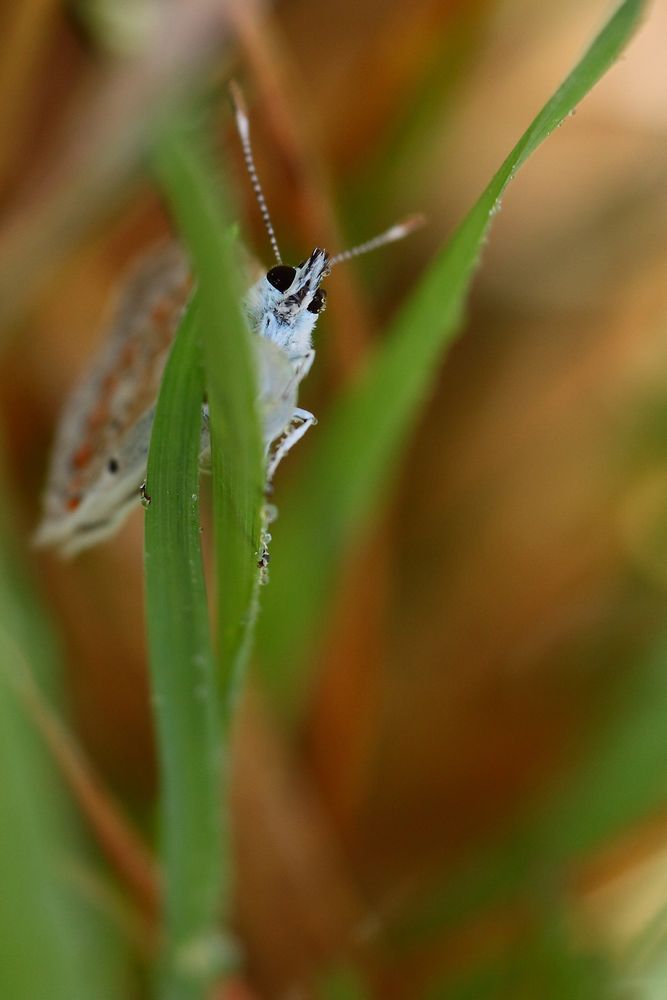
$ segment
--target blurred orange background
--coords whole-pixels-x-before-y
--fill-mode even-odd
[[[531,923],[526,913],[485,911],[414,946],[387,953],[384,931],[429,886],[502,834],[573,766],[636,663],[663,632],[667,578],[667,408],[667,145],[666,7],[658,3],[626,56],[527,166],[506,196],[478,272],[463,334],[445,363],[402,465],[399,487],[349,562],[327,626],[311,656],[312,691],[301,717],[287,728],[254,684],[238,730],[234,814],[239,870],[237,921],[249,959],[248,989],[285,998],[317,968],[351,952],[360,957],[382,997],[415,997],[432,976],[456,975],[482,953],[501,951]],[[605,0],[580,2],[339,0],[335,5],[284,0],[268,11],[248,5],[242,38],[216,64],[216,88],[233,72],[243,82],[252,117],[258,164],[280,239],[296,260],[317,243],[334,250],[372,235],[411,211],[424,211],[429,223],[408,241],[338,271],[329,282],[330,308],[318,327],[318,363],[305,388],[305,404],[324,420],[327,402],[358,367],[403,297],[611,9]],[[115,539],[69,563],[30,550],[54,425],[67,393],[101,338],[108,298],[128,262],[169,225],[147,177],[133,173],[49,261],[14,329],[0,372],[0,401],[19,537],[55,624],[65,657],[71,728],[104,781],[140,824],[150,824],[156,781],[146,670],[140,508]],[[100,46],[97,23],[80,8],[30,0],[0,13],[13,56],[0,72],[2,210],[7,222],[45,210],[76,137],[79,111],[127,55]],[[624,837],[574,875],[573,906],[586,932],[610,947],[654,912],[643,873],[650,862],[664,880],[665,815]],[[247,240],[266,261],[269,253],[226,113],[220,115],[217,142],[231,160]],[[276,497],[316,440],[316,428],[280,468]]]

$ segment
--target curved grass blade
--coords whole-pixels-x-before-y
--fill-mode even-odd
[[[397,469],[401,451],[427,397],[440,359],[461,328],[464,304],[490,223],[500,206],[504,190],[526,160],[577,105],[617,59],[636,28],[646,4],[641,0],[625,0],[557,91],[535,118],[448,243],[436,258],[395,321],[386,341],[371,361],[362,379],[350,389],[323,419],[318,434],[318,448],[294,484],[292,495],[281,504],[283,513],[273,546],[272,577],[260,626],[260,647],[265,679],[277,698],[289,703],[303,697],[303,666],[305,655],[319,625],[345,552],[386,490]]]
[[[219,707],[200,547],[199,495],[199,464],[203,378],[196,303],[187,310],[167,364],[157,405],[151,441],[146,488],[151,500],[145,519],[145,559],[147,618],[153,698],[160,765],[162,803],[161,828],[166,928],[163,969],[163,996],[172,1000],[202,999],[217,970],[210,960],[219,919],[222,888],[221,847],[222,835]]]

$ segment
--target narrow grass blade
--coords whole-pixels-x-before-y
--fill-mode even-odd
[[[203,381],[196,304],[186,312],[167,364],[157,406],[148,461],[147,492],[151,499],[145,518],[145,560],[147,617],[153,697],[162,785],[162,850],[166,922],[162,996],[171,1000],[194,1000],[205,996],[217,970],[213,961],[222,890],[221,843],[221,773],[219,712],[214,658],[211,645],[204,578],[200,552],[199,467]]]
[[[523,892],[535,893],[535,886],[563,885],[562,868],[584,859],[598,847],[667,803],[667,744],[664,721],[667,716],[667,642],[665,638],[645,662],[638,664],[612,716],[599,726],[586,757],[563,788],[553,793],[528,821],[522,823],[510,837],[490,851],[479,853],[471,867],[449,875],[395,928],[394,946],[411,946],[490,905],[508,900]]]
[[[497,942],[492,943],[489,949],[494,957],[489,960],[484,954],[475,956],[468,970],[462,976],[451,972],[428,988],[422,1000],[511,1000],[518,997],[539,997],[543,1000],[600,1000],[613,995],[611,963],[580,940],[574,941],[564,908],[553,899],[542,914],[534,913],[531,927],[513,944],[505,941],[499,949]]]
[[[43,996],[53,1000],[87,1000],[92,993],[104,1000],[117,995],[120,980],[116,940],[110,938],[108,925],[76,896],[68,875],[85,848],[61,785],[40,738],[26,714],[19,692],[27,674],[36,677],[52,698],[58,686],[55,646],[31,588],[11,546],[11,536],[15,528],[6,500],[3,477],[0,471],[0,995],[15,1000],[34,1000]]]
[[[203,139],[192,131],[176,127],[161,144],[157,167],[176,219],[190,251],[199,286],[207,390],[212,434],[219,636],[224,718],[228,720],[249,651],[257,609],[257,558],[264,479],[263,449],[256,407],[255,372],[249,331],[241,310],[241,294],[244,287],[224,205],[221,179],[210,163]]]
[[[221,199],[220,182],[208,160],[202,138],[179,121],[164,130],[156,146],[155,168],[193,261],[197,282],[195,301],[184,321],[168,364],[156,414],[149,465],[148,490],[152,499],[146,522],[146,559],[149,629],[164,790],[165,887],[168,943],[163,995],[171,1000],[202,998],[213,978],[217,922],[229,908],[231,865],[226,817],[228,728],[249,649],[257,602],[257,551],[263,483],[263,453],[255,405],[254,372],[249,333],[241,313],[237,265]],[[198,461],[200,448],[201,406],[206,391],[209,406],[213,461],[218,613],[219,671],[213,665],[200,552]],[[200,366],[202,347],[207,377]]]
[[[315,989],[317,1000],[365,1000],[369,995],[359,970],[351,964],[346,964],[334,967],[323,974],[317,982]]]
[[[378,220],[388,205],[401,205],[417,209],[419,196],[406,189],[406,175],[417,180],[411,186],[413,192],[418,192],[420,178],[430,170],[433,154],[433,139],[435,134],[440,148],[447,130],[451,112],[455,110],[459,91],[466,73],[477,55],[492,4],[476,1],[451,10],[447,27],[442,31],[438,51],[429,55],[428,64],[422,67],[422,76],[388,134],[363,167],[363,172],[351,179],[351,189],[342,193],[345,199],[345,218],[350,220],[352,229],[346,234],[349,245],[359,243],[378,226]],[[386,277],[384,270],[373,267],[372,258],[366,258],[363,274],[378,287]]]
[[[76,921],[72,920],[71,904],[63,891],[63,858],[58,856],[57,848],[63,849],[61,824],[48,783],[52,780],[42,753],[5,675],[5,669],[20,670],[22,655],[4,621],[0,621],[0,661],[3,665],[0,675],[0,885],[0,993],[16,1000],[30,1000],[42,996],[60,1000],[84,1000],[89,995],[77,951],[82,942],[77,940]]]
[[[321,620],[345,551],[379,502],[397,469],[401,452],[428,393],[443,353],[461,327],[464,304],[487,232],[507,185],[525,161],[574,108],[616,60],[636,28],[646,4],[640,0],[625,0],[559,89],[533,121],[446,246],[437,257],[395,321],[387,339],[369,365],[362,379],[346,393],[322,420],[318,432],[318,448],[281,505],[282,516],[273,546],[272,577],[260,626],[260,648],[265,677],[278,699],[293,700],[303,695],[303,658]]]

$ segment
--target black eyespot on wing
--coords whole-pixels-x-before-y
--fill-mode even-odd
[[[296,274],[296,268],[286,265],[276,265],[269,270],[266,275],[267,279],[271,285],[281,292],[287,291],[294,281]]]
[[[111,458],[108,463],[107,467],[109,472],[113,474],[117,473],[119,469],[119,464],[116,458]]]
[[[324,289],[317,289],[314,294],[313,297],[307,307],[308,311],[315,314],[318,314],[324,310],[326,305],[326,293]]]

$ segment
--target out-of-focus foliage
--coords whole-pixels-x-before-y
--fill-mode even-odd
[[[57,697],[57,655],[49,629],[28,580],[16,564],[17,553],[8,528],[12,518],[5,477],[0,525],[0,757],[3,761],[0,806],[0,991],[16,1000],[52,997],[56,1000],[85,1000],[93,982],[98,996],[107,1000],[119,994],[121,981],[116,964],[117,935],[107,912],[101,911],[93,896],[104,897],[104,878],[96,888],[93,861],[72,817],[72,810],[35,727],[26,710],[32,688],[37,682]]]
[[[567,118],[623,50],[642,12],[642,3],[623,4],[580,62],[527,129],[449,241],[426,270],[416,289],[412,291],[380,348],[370,360],[364,376],[330,413],[319,451],[301,481],[297,480],[289,511],[300,510],[279,536],[277,548],[283,571],[267,597],[259,656],[268,661],[267,684],[279,670],[303,657],[303,647],[320,624],[321,606],[335,582],[340,560],[365,521],[391,482],[407,435],[432,384],[440,357],[462,325],[465,297],[493,218],[499,212],[506,187],[540,144]],[[283,683],[300,691],[303,679],[289,675]]]
[[[276,479],[273,560],[254,678],[235,718],[232,799],[234,928],[241,972],[221,997],[287,996],[298,987],[325,997],[561,998],[660,997],[664,989],[667,865],[665,849],[665,445],[667,206],[664,137],[667,85],[663,64],[664,13],[656,4],[624,57],[532,160],[507,192],[482,255],[458,341],[441,369],[438,337],[452,334],[489,211],[515,164],[507,162],[473,227],[466,215],[496,169],[613,10],[605,0],[558,3],[365,0],[237,4],[235,32],[206,0],[114,10],[100,2],[65,7],[28,0],[2,14],[0,173],[5,220],[0,235],[0,309],[4,322],[0,399],[7,455],[7,492],[17,499],[3,520],[56,622],[65,665],[60,677],[31,594],[2,563],[3,677],[19,652],[72,725],[122,826],[131,815],[151,848],[158,842],[156,781],[145,652],[140,510],[114,540],[66,565],[29,548],[56,413],[98,339],[108,296],[130,258],[164,234],[170,223],[150,184],[147,153],[155,112],[191,76],[206,85],[206,111],[197,123],[233,161],[242,231],[261,257],[266,244],[226,112],[222,90],[230,74],[241,79],[250,104],[258,164],[286,260],[299,261],[317,244],[336,251],[417,210],[429,223],[409,240],[334,271],[303,401],[321,420],[283,464]],[[93,995],[135,997],[154,993],[155,916],[129,873],[143,855],[100,834],[99,811],[71,781],[74,806],[99,836],[102,861],[63,834],[55,803],[67,794],[48,774],[38,722],[7,686],[0,765],[1,864],[17,916],[0,906],[8,957],[1,961],[16,996],[91,994],[91,962],[100,971]],[[182,175],[170,192],[209,300],[208,361],[216,356],[215,256]],[[587,77],[566,97],[578,102],[642,7],[630,1]],[[390,421],[428,326],[432,342],[419,387],[395,425]],[[38,963],[19,961],[42,936],[35,885],[43,885],[63,937],[34,947]],[[426,311],[409,299],[452,232],[459,233],[432,280]],[[225,585],[225,546],[216,554],[218,598],[246,599]],[[241,377],[219,411],[242,412],[248,397]],[[201,969],[215,955],[209,938],[185,957]],[[187,427],[170,439],[162,423],[161,455],[171,454]],[[213,525],[204,487],[204,563]],[[433,391],[420,418],[412,416],[428,382]],[[354,483],[374,477],[357,505]],[[212,376],[222,388],[234,374],[226,369]],[[379,377],[395,347],[391,378]],[[106,861],[121,878],[110,885]],[[171,593],[189,591],[182,576]]]

